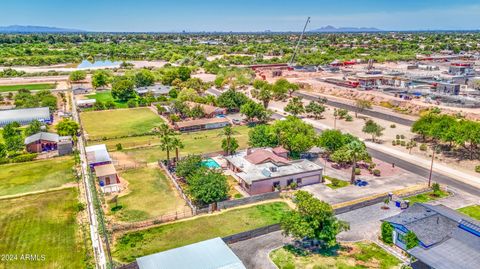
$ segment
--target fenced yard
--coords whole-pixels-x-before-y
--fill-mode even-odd
[[[101,140],[105,138],[112,138],[145,134],[150,133],[164,121],[162,119],[148,108],[133,108],[129,109],[123,109],[96,111],[82,112],[80,115],[84,129],[87,134],[88,140]]]

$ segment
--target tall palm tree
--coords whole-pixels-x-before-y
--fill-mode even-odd
[[[350,159],[352,162],[351,180],[351,184],[355,184],[355,172],[357,161],[370,159],[370,156],[367,151],[366,148],[365,144],[359,141],[355,140],[346,145],[346,154]]]
[[[160,147],[162,151],[166,151],[167,157],[167,162],[169,162],[170,158],[170,151],[174,149],[175,148],[173,142],[175,138],[176,133],[172,129],[171,130],[167,124],[162,124],[159,128],[160,143]]]
[[[182,141],[177,137],[173,137],[172,141],[172,145],[175,149],[176,153],[176,157],[175,161],[178,162],[179,158],[179,149],[183,149],[184,147],[184,145]]]
[[[233,151],[237,148],[233,149],[231,147],[232,143],[234,139],[232,136],[238,133],[230,126],[225,126],[219,134],[219,136],[224,136],[226,141],[225,143],[226,145],[226,150],[225,150],[227,155],[234,152]]]

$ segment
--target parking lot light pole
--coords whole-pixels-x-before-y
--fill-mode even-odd
[[[436,147],[434,147],[432,155],[430,170],[429,175],[428,183],[428,187],[431,187],[431,182],[433,170],[433,166],[434,160],[435,155]]]

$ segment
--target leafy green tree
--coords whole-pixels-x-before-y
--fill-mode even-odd
[[[197,169],[197,171],[187,179],[188,184],[187,189],[188,192],[192,197],[194,201],[204,204],[209,204],[228,199],[228,194],[229,188],[226,176],[220,171],[203,168],[204,169]]]
[[[296,209],[285,214],[281,221],[281,227],[285,235],[292,236],[298,240],[311,239],[319,240],[327,247],[332,247],[337,244],[336,237],[340,232],[345,231],[349,229],[349,224],[336,218],[334,210],[328,203],[318,200],[311,194],[305,191],[298,191],[295,195],[293,201],[296,205]]]
[[[93,73],[92,78],[92,86],[96,89],[108,86],[108,85],[111,81],[112,76],[110,72],[106,70],[97,70]]]
[[[179,177],[188,178],[198,170],[201,166],[202,157],[199,155],[189,155],[184,158],[183,159],[178,161],[176,168],[176,173]]]
[[[381,126],[372,120],[371,119],[366,121],[364,126],[361,131],[372,136],[372,141],[375,142],[375,138],[378,137],[382,136],[385,129],[385,128]]]
[[[175,149],[176,149],[175,140],[174,142],[176,134],[172,128],[171,130],[167,124],[163,123],[159,128],[158,131],[160,139],[160,146],[161,150],[166,152],[167,156],[167,162],[171,161],[170,160],[170,152]]]
[[[119,76],[114,79],[112,85],[112,90],[111,92],[113,97],[122,101],[127,101],[131,99],[136,98],[136,93],[134,90],[135,85],[132,79],[126,76]]]
[[[115,109],[116,107],[115,103],[111,100],[107,100],[104,105],[105,108],[108,109]]]
[[[239,147],[238,142],[234,137],[231,137],[237,132],[230,126],[226,126],[219,135],[225,137],[222,141],[222,148],[227,155],[233,154],[236,150]]]
[[[287,97],[287,93],[289,92],[290,82],[288,82],[288,80],[282,78],[282,79],[277,80],[273,85],[272,89],[273,97],[277,100],[285,100]]]
[[[273,96],[272,89],[272,85],[267,83],[262,85],[261,88],[253,90],[252,93],[255,98],[261,101],[262,101],[264,107],[267,108],[268,108],[269,103],[271,100]]]
[[[383,242],[387,244],[392,244],[393,242],[393,226],[388,222],[382,222],[381,227],[381,237]]]
[[[244,94],[240,92],[238,92],[232,89],[229,89],[221,94],[217,99],[217,104],[221,107],[225,108],[230,111],[239,111],[241,106],[248,102],[249,98]]]
[[[304,113],[305,111],[305,109],[303,105],[302,98],[298,97],[293,97],[293,98],[289,100],[288,104],[285,106],[284,110],[289,113],[290,113],[294,116],[297,116]]]
[[[362,99],[357,99],[356,101],[356,105],[355,116],[357,119],[359,113],[363,112],[366,109],[371,109],[372,107],[372,102],[368,100]]]
[[[313,101],[312,101],[306,106],[305,107],[305,112],[309,113],[313,115],[315,119],[319,119],[322,118],[322,115],[325,110],[325,106],[319,102]]]
[[[345,138],[341,131],[331,129],[333,130],[324,130],[320,135],[318,141],[319,146],[325,149],[329,152],[332,153],[336,151],[345,145]]]
[[[189,101],[194,102],[198,100],[200,98],[196,90],[189,88],[183,88],[178,94],[177,99],[180,101]]]
[[[473,160],[476,149],[477,150],[480,143],[480,123],[466,120],[463,120],[458,123],[456,130],[456,142],[463,147],[469,151],[470,155],[470,159]]]
[[[202,107],[198,104],[193,107],[188,111],[187,115],[192,118],[203,118],[205,115],[205,113]]]
[[[425,141],[426,137],[430,134],[431,128],[432,125],[436,118],[434,114],[430,113],[429,113],[413,123],[411,130],[414,133],[416,133],[422,136],[422,140]]]
[[[24,130],[25,136],[30,136],[37,133],[41,131],[42,124],[37,120],[35,120],[31,122],[28,127]]]
[[[312,125],[308,124],[301,120],[297,118],[292,116],[288,116],[285,120],[280,121],[276,121],[272,126],[274,132],[277,136],[281,145],[288,150],[295,156],[307,151],[315,145],[317,144],[317,136],[315,130]]]
[[[55,126],[57,133],[61,136],[72,136],[73,139],[76,139],[76,137],[80,128],[80,125],[75,121],[69,119],[65,119],[61,121]]]
[[[154,85],[155,81],[155,77],[153,73],[150,70],[146,69],[142,69],[137,72],[136,72],[134,76],[135,86],[138,87],[144,87]]]
[[[98,100],[93,104],[93,109],[97,111],[104,110],[106,109],[104,108],[106,108],[104,103],[102,101]]]
[[[5,144],[1,143],[0,144],[0,160],[6,158],[7,156],[7,148]]]
[[[22,151],[24,147],[24,141],[22,135],[15,135],[17,136],[13,136],[6,138],[4,138],[6,147],[8,151],[13,152],[15,152]]]
[[[268,125],[262,124],[256,126],[249,131],[249,145],[253,147],[275,147],[279,145],[279,140],[272,127]]]
[[[246,121],[251,121],[256,118],[260,121],[265,121],[268,119],[269,115],[268,111],[262,105],[251,100],[249,100],[249,101],[241,106],[240,111],[241,114],[246,116]]]
[[[84,80],[86,77],[87,73],[85,71],[81,70],[77,70],[70,73],[69,78],[70,81],[75,81],[73,82]]]

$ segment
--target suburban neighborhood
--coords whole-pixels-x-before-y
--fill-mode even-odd
[[[191,269],[290,269],[345,268],[410,269],[480,269],[480,32],[480,25],[472,14],[479,10],[478,4],[425,1],[345,3],[259,3],[249,0],[217,6],[212,1],[176,3],[130,2],[94,3],[95,11],[75,3],[44,2],[44,7],[30,0],[4,4],[5,14],[0,20],[0,33],[0,268]],[[430,14],[432,10],[439,14],[469,18],[444,23]],[[37,16],[32,10],[42,11],[48,19]],[[11,16],[27,9],[29,15]]]

